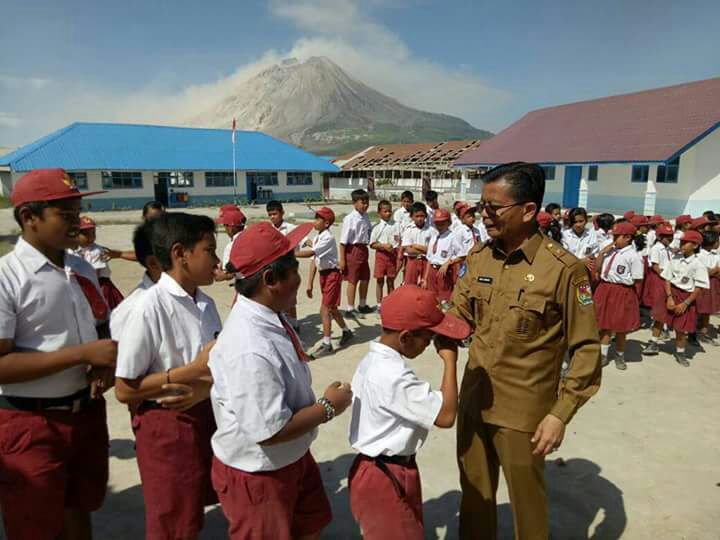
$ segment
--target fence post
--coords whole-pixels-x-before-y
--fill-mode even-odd
[[[657,189],[654,181],[648,178],[644,199],[643,215],[650,216],[655,215],[656,202],[657,194]]]

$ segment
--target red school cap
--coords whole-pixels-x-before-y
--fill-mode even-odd
[[[657,227],[656,232],[656,236],[673,236],[674,232],[671,226],[667,224],[663,223],[662,223]]]
[[[451,220],[451,216],[450,212],[446,209],[442,208],[437,208],[439,209],[434,210],[433,217],[433,222],[442,222]]]
[[[15,208],[30,202],[54,201],[58,200],[79,198],[101,193],[106,193],[106,191],[81,192],[64,169],[57,168],[55,169],[39,169],[29,172],[19,179],[11,193],[11,202]]]
[[[476,206],[471,206],[466,204],[459,208],[459,215],[460,219],[463,219],[467,213],[472,212],[476,214],[477,210]]]
[[[270,222],[261,222],[250,227],[233,242],[230,255],[230,261],[236,270],[237,276],[242,279],[248,278],[286,254],[292,252],[313,227],[312,223],[302,224],[286,235],[281,234]]]
[[[692,230],[684,232],[681,238],[681,242],[690,242],[694,243],[699,246],[703,244],[703,237],[700,232],[695,231]]]
[[[631,222],[626,221],[619,223],[615,224],[612,229],[612,235],[630,235],[634,236],[637,232],[637,228]]]
[[[461,340],[467,338],[471,332],[471,328],[467,322],[452,315],[444,313],[439,307],[434,293],[414,285],[402,285],[386,297],[381,304],[380,313],[383,328],[396,331],[430,330],[438,334],[454,339]]]
[[[96,222],[91,217],[87,216],[82,216],[80,219],[79,229],[82,230],[86,230],[95,229],[96,227]]]
[[[638,226],[649,225],[647,217],[643,215],[636,214],[630,219],[630,223],[631,223],[637,227]]]
[[[320,217],[331,225],[335,222],[336,217],[334,211],[327,207],[321,207],[315,211],[315,215]]]
[[[664,217],[660,215],[653,215],[648,221],[648,225],[659,225],[665,222],[666,221]]]
[[[230,226],[241,226],[246,222],[246,218],[242,211],[236,205],[228,204],[229,205],[224,205],[220,208],[218,218],[214,221],[218,224]]]
[[[683,225],[683,224],[692,222],[692,218],[690,215],[684,214],[686,215],[682,215],[678,216],[675,220],[677,225]]]
[[[551,224],[553,220],[552,215],[544,211],[540,211],[536,216],[536,220],[539,226],[544,228],[548,228]]]
[[[704,226],[708,224],[714,223],[714,221],[710,220],[705,216],[701,216],[701,217],[696,218],[691,221],[691,228],[694,229]]]
[[[636,214],[634,210],[628,210],[623,214],[623,218],[627,220],[632,220],[632,219]]]

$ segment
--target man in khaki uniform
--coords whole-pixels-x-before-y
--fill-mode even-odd
[[[496,493],[500,466],[508,485],[516,539],[546,539],[550,535],[544,480],[544,457],[560,447],[567,424],[580,406],[599,389],[601,373],[599,340],[587,271],[582,263],[558,244],[538,231],[535,218],[543,200],[545,180],[543,170],[535,164],[512,163],[497,167],[485,174],[481,204],[483,221],[491,238],[488,243],[477,245],[468,255],[466,272],[456,285],[450,311],[474,325],[468,363],[462,380],[458,416],[458,458],[463,494],[460,513],[461,539],[492,539],[496,537]],[[561,381],[561,364],[567,350],[571,361],[566,377]]]

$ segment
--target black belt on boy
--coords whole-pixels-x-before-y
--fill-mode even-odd
[[[59,397],[47,398],[21,397],[0,395],[0,409],[5,409],[27,411],[67,412],[76,413],[80,412],[86,409],[91,400],[90,391],[90,387],[87,387],[71,395]]]
[[[405,499],[406,493],[404,488],[400,482],[387,465],[389,463],[406,467],[410,467],[415,465],[415,454],[409,456],[405,456],[395,455],[396,456],[379,455],[375,457],[365,456],[367,458],[373,461],[376,466],[386,475],[391,482],[398,496]]]

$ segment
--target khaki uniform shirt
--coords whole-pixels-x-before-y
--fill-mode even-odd
[[[542,419],[549,413],[568,423],[580,406],[598,391],[601,375],[599,339],[588,276],[584,265],[557,243],[536,232],[509,256],[491,242],[477,245],[467,258],[467,270],[454,289],[451,312],[474,325],[468,363],[463,380],[460,399],[461,411],[485,422],[525,432],[534,432]],[[560,381],[561,366],[566,349],[572,359],[565,380]]]

